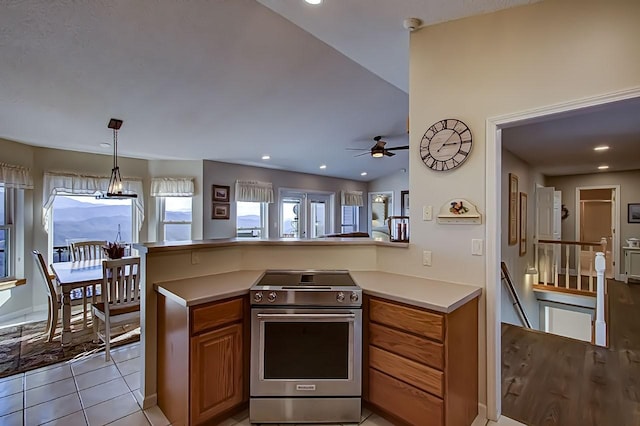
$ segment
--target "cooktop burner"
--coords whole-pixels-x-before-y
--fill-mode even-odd
[[[285,305],[308,306],[361,306],[362,290],[354,281],[348,271],[344,270],[267,270],[263,275],[250,289],[251,305],[268,305],[281,306]]]

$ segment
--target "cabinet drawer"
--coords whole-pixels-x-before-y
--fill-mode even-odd
[[[370,391],[369,402],[370,402],[412,425],[437,426],[443,425],[444,408],[442,400],[405,383],[371,368],[369,371]]]
[[[372,298],[370,301],[369,320],[371,321],[386,325],[440,341],[443,341],[443,316],[439,314],[386,302]]]
[[[192,320],[191,333],[194,334],[241,320],[243,316],[243,298],[237,298],[222,302],[216,302],[192,309]]]
[[[444,370],[444,353],[443,344],[402,332],[377,324],[371,323],[369,326],[369,343],[378,347],[420,363],[425,364],[440,370]]]
[[[369,346],[369,366],[414,386],[422,390],[433,394],[439,397],[443,397],[443,379],[444,373],[429,367],[391,353],[373,346]]]

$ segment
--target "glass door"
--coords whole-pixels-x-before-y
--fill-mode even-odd
[[[333,227],[332,220],[332,194],[288,191],[282,191],[280,195],[280,238],[316,238],[321,237],[332,232]]]

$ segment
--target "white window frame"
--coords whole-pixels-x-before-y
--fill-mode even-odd
[[[340,227],[340,233],[353,232],[360,232],[360,206],[341,206],[341,214],[340,218],[341,222]],[[353,223],[344,223],[344,213],[345,209],[352,209],[353,219]],[[345,231],[343,227],[348,226],[355,228],[351,231]]]
[[[269,221],[268,220],[268,209],[269,203],[263,202],[253,202],[249,201],[249,202],[244,201],[246,203],[260,203],[260,239],[265,239],[269,238],[268,225]],[[237,212],[237,207],[236,210],[236,237],[241,238],[253,239],[257,237],[238,237],[238,231],[239,230],[237,221],[238,217]],[[243,202],[243,201],[236,201],[236,208],[238,203]]]
[[[136,209],[136,204],[131,199],[131,241],[125,241],[128,243],[137,243],[139,240],[139,230],[138,217]],[[48,227],[47,231],[48,237],[48,263],[53,263],[54,241],[53,229],[54,217],[53,205],[51,208],[51,216],[48,222]],[[93,198],[96,196],[82,194],[62,193],[58,193],[55,197],[86,197]],[[114,238],[117,236],[114,232]]]
[[[12,281],[16,279],[24,277],[24,256],[20,255],[24,250],[24,189],[4,188],[5,195],[2,201],[5,205],[5,212],[4,225],[0,225],[0,229],[4,229],[8,232],[8,236],[6,244],[7,257],[7,271],[8,273],[6,277],[0,277],[0,282]]]
[[[166,198],[186,198],[184,197],[172,197],[158,196],[157,199],[158,213],[157,230],[158,240],[163,241],[165,240],[165,225],[183,225],[188,224],[190,227],[190,238],[193,238],[193,204],[191,209],[192,217],[191,221],[165,221],[166,203]],[[187,197],[191,200],[193,198]]]
[[[335,227],[335,193],[330,192],[283,188],[280,188],[278,196],[279,228],[279,235],[282,235],[283,212],[282,205],[284,199],[296,199],[300,200],[301,210],[298,215],[299,219],[299,239],[309,239],[312,232],[313,225],[309,219],[311,211],[311,202],[326,202],[325,221],[325,231],[324,235],[333,234]]]

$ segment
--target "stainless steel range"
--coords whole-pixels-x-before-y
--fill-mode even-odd
[[[361,406],[362,327],[362,289],[355,284],[348,271],[334,271],[320,270],[296,271],[268,270],[250,290],[251,306],[251,344],[250,423],[359,423]]]

